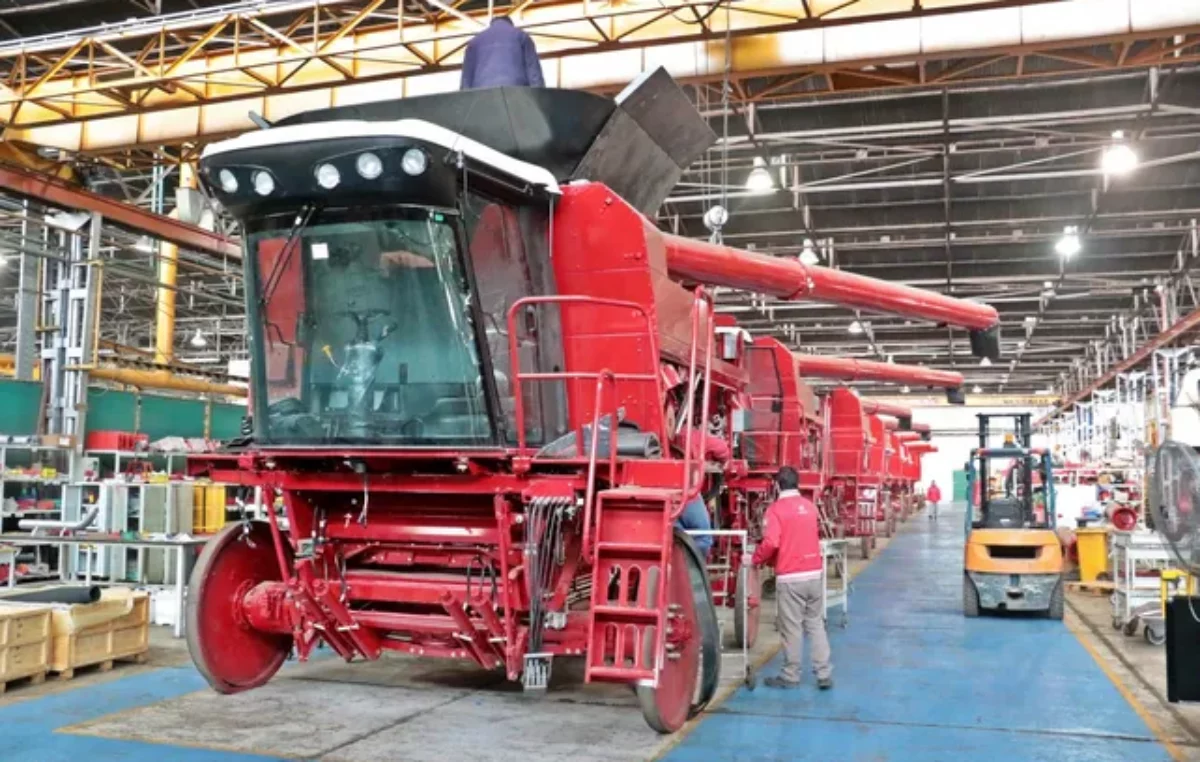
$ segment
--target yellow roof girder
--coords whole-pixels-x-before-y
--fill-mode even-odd
[[[480,18],[465,15],[438,1],[445,11],[431,20],[409,20],[394,0],[329,1],[282,17],[241,11],[174,30],[168,17],[161,26],[61,40],[59,50],[33,45],[20,50],[0,48],[0,61],[12,64],[6,83],[0,85],[0,119],[6,139],[91,154],[209,139],[252,129],[248,114],[252,109],[272,121],[303,111],[456,89],[464,45],[483,23]],[[1056,4],[1061,0],[771,0],[734,0],[728,5],[681,0],[631,0],[544,2],[525,0],[511,9],[520,26],[533,35],[543,60],[548,86],[587,89],[615,88],[660,65],[684,82],[720,78],[725,68],[725,37],[730,37],[731,67],[736,77],[776,74],[824,75],[872,62],[871,53],[852,39],[863,24],[909,18],[914,22],[949,13]],[[857,71],[867,87],[921,84],[907,72]],[[845,52],[836,64],[829,63],[828,40],[818,37],[825,28],[844,25]],[[886,41],[877,44],[877,60],[899,60],[915,64],[914,57],[888,58]],[[958,57],[963,51],[946,49],[920,58]]]

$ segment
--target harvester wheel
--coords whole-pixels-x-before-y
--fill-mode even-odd
[[[719,684],[721,661],[720,636],[721,630],[704,558],[700,554],[687,534],[677,529],[675,533],[676,541],[684,544],[690,555],[689,576],[697,609],[699,629],[701,636],[701,678],[692,704],[689,711],[689,718],[702,712],[715,695]]]
[[[750,648],[754,646],[758,634],[761,606],[761,587],[758,569],[750,565],[746,570],[746,586],[738,585],[734,599],[734,646],[740,648],[744,646]]]
[[[964,574],[963,579],[963,608],[964,616],[970,618],[977,618],[980,614],[980,603],[977,589],[968,575]]]
[[[716,658],[712,669],[708,669],[706,640],[716,622],[716,615],[703,571],[691,542],[677,534],[665,583],[670,624],[667,635],[667,658],[658,671],[657,685],[638,685],[637,695],[645,720],[656,731],[666,734],[675,732],[695,713],[701,710],[711,697],[697,687],[705,688],[709,677],[719,680],[719,644],[714,636],[712,653]],[[703,676],[699,675],[702,662],[705,667]]]
[[[186,609],[186,634],[188,649],[197,669],[217,692],[228,694],[240,692],[263,685],[278,671],[290,653],[293,641],[290,636],[257,631],[245,623],[240,612],[241,601],[246,592],[261,582],[280,581],[282,577],[270,529],[265,522],[256,522],[230,524],[210,540],[200,555],[190,578]]]

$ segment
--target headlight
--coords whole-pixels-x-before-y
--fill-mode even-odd
[[[364,179],[371,180],[378,178],[383,173],[383,164],[380,158],[374,153],[367,152],[359,155],[356,161],[356,168],[359,175]]]
[[[239,184],[236,176],[230,169],[221,169],[218,176],[220,186],[224,192],[231,194],[237,192]]]
[[[334,165],[326,163],[318,166],[315,172],[315,176],[318,183],[321,187],[327,190],[331,190],[337,186],[340,182],[340,173]]]
[[[410,148],[403,154],[402,161],[402,168],[409,176],[416,176],[421,174],[426,170],[428,162],[426,154],[422,150],[415,148]]]
[[[265,171],[259,170],[253,176],[253,186],[256,193],[261,196],[269,196],[275,189],[275,183],[270,173]]]

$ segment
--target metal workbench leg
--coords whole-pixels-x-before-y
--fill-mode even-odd
[[[183,637],[184,629],[184,612],[186,583],[185,574],[185,546],[180,545],[176,547],[176,592],[177,614],[174,629],[174,637],[179,638]]]

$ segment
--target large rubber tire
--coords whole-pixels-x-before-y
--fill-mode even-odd
[[[978,591],[968,575],[964,574],[963,581],[963,612],[965,617],[970,618],[977,618],[980,614],[980,605]]]
[[[1061,621],[1064,617],[1065,608],[1064,589],[1064,584],[1060,581],[1055,587],[1050,599],[1050,604],[1046,614],[1048,618]]]
[[[747,569],[748,584],[744,587],[739,585],[736,591],[733,610],[734,624],[734,646],[740,648],[744,646],[751,649],[756,641],[759,629],[761,609],[761,587],[759,580],[758,569],[751,567]]]
[[[719,685],[721,664],[720,625],[705,562],[689,535],[677,528],[675,532],[676,542],[683,542],[690,555],[689,572],[701,635],[701,677],[696,696],[689,711],[689,718],[701,713],[715,695]]]
[[[1155,646],[1160,646],[1164,644],[1166,640],[1166,635],[1165,631],[1160,633],[1152,627],[1146,626],[1143,633],[1145,641],[1150,645]]]
[[[667,661],[658,671],[658,685],[637,685],[636,693],[645,721],[658,733],[669,734],[680,729],[687,720],[704,709],[714,693],[719,677],[719,628],[703,564],[691,540],[677,531],[666,579],[668,604],[680,618],[688,622],[689,635],[677,644],[676,652],[679,658]]]

